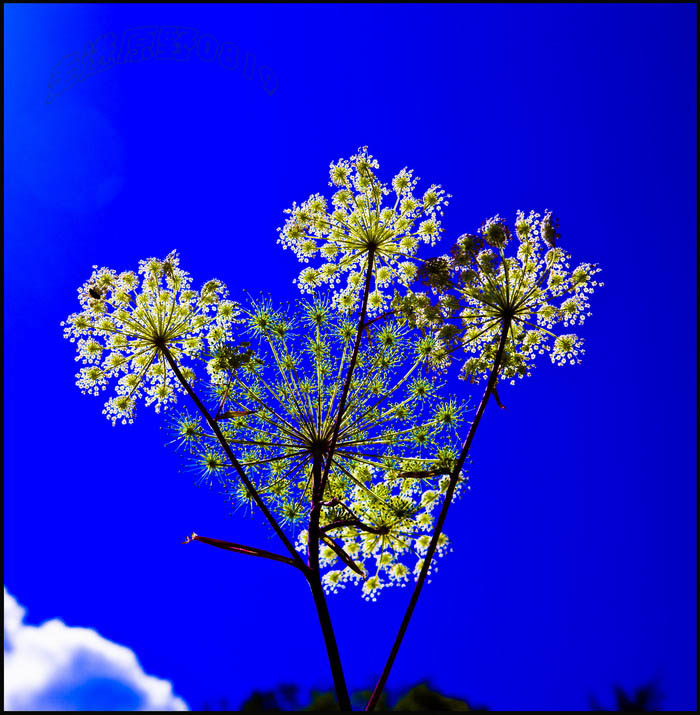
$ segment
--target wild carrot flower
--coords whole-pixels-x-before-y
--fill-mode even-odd
[[[363,596],[372,600],[383,586],[404,583],[413,576],[413,563],[421,557],[419,538],[432,527],[432,512],[444,494],[446,476],[455,458],[451,449],[465,414],[465,405],[439,396],[441,388],[409,329],[389,320],[375,331],[360,350],[323,494],[313,495],[313,475],[327,460],[346,368],[357,328],[323,300],[300,301],[294,310],[274,307],[267,299],[242,306],[243,334],[253,353],[241,364],[227,365],[213,358],[209,366],[221,429],[254,486],[281,522],[298,535],[297,547],[305,552],[309,536],[305,528],[315,499],[322,501],[320,559],[326,591],[335,591],[349,582],[363,583]],[[182,416],[175,439],[193,450],[192,461],[200,463],[204,480],[214,473],[206,461],[215,439],[200,424],[201,438],[190,444],[189,437],[195,432],[187,415]],[[251,500],[244,485],[217,473],[232,502],[247,508]]]
[[[163,261],[153,258],[139,262],[138,272],[120,272],[95,266],[91,277],[77,292],[82,310],[63,321],[64,337],[77,344],[76,360],[83,365],[76,377],[78,386],[83,393],[97,395],[106,389],[110,380],[116,380],[115,395],[106,401],[103,413],[114,423],[132,423],[137,401],[142,396],[147,406],[154,403],[157,411],[175,401],[175,393],[184,389],[173,376],[162,354],[166,347],[181,366],[182,372],[188,382],[194,380],[194,372],[184,362],[200,356],[225,338],[238,312],[237,305],[226,299],[226,289],[219,280],[207,281],[199,292],[191,289],[191,277],[179,267],[179,255],[174,250]]]
[[[356,306],[363,285],[370,252],[373,256],[374,287],[369,297],[368,309],[370,313],[383,309],[388,301],[386,290],[392,282],[409,285],[416,275],[416,265],[412,260],[421,242],[433,246],[441,234],[440,217],[449,197],[439,185],[431,185],[422,195],[415,193],[418,180],[410,169],[404,168],[393,179],[390,186],[380,181],[375,174],[379,162],[362,147],[350,158],[331,163],[329,185],[337,189],[330,199],[319,193],[311,195],[307,200],[284,211],[290,216],[280,231],[278,242],[286,249],[292,250],[303,264],[318,256],[324,261],[320,266],[303,268],[296,281],[302,292],[311,293],[325,283],[334,289],[334,304],[347,312]]]
[[[506,321],[509,328],[500,375],[511,378],[529,376],[536,356],[548,354],[554,364],[579,364],[584,353],[583,340],[572,332],[554,332],[557,326],[570,329],[580,326],[590,314],[589,297],[600,283],[595,277],[601,270],[596,264],[582,263],[572,269],[570,256],[559,244],[558,224],[548,210],[543,216],[532,211],[527,215],[518,211],[513,232],[500,216],[487,219],[476,234],[465,234],[459,237],[450,254],[429,260],[421,268],[420,277],[433,294],[413,293],[396,300],[395,308],[414,325],[427,329],[446,346],[445,357],[463,348],[464,358],[460,377],[476,381],[488,374],[493,365],[502,327]],[[507,249],[514,245],[511,256],[506,255]]]

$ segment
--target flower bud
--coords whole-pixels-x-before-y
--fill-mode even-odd
[[[474,257],[484,246],[484,239],[480,236],[465,233],[459,236],[456,243],[453,247],[451,252],[456,265],[468,265],[473,261]]]
[[[511,235],[510,231],[503,219],[497,216],[492,219],[487,220],[482,226],[480,230],[486,242],[490,245],[499,248],[503,248],[510,239]]]
[[[431,258],[421,265],[418,271],[418,277],[423,284],[437,291],[443,291],[450,287],[451,282],[450,273],[450,259],[444,256],[440,257]]]
[[[551,211],[546,211],[541,223],[540,229],[542,237],[548,247],[552,248],[556,247],[557,240],[561,237],[558,231],[559,223],[558,219],[554,219]]]

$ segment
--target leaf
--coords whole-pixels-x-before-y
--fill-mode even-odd
[[[364,572],[340,546],[332,539],[322,533],[321,537],[322,541],[333,550],[336,554],[346,565],[363,578],[366,576]]]
[[[292,559],[284,556],[253,547],[251,547],[208,537],[204,537],[193,533],[184,543],[189,543],[192,541],[199,541],[219,548],[237,553],[259,557],[284,563],[300,568],[299,564]]]
[[[506,409],[504,405],[502,403],[498,394],[496,387],[494,385],[493,391],[492,391],[496,402],[498,406],[502,409]]]

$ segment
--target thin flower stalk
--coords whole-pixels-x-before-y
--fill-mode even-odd
[[[167,347],[163,346],[161,348],[163,354],[183,388],[195,403],[220,443],[231,463],[244,485],[250,497],[260,509],[271,526],[291,555],[294,560],[300,562],[301,558],[296,550],[246,475],[241,465],[230,448],[218,425],[185,378],[175,360]]]
[[[241,549],[240,545],[233,545],[217,540],[208,539],[204,542],[218,547],[259,556],[291,564],[302,570],[311,589],[326,647],[339,705],[342,711],[352,710],[337,645],[320,578],[317,552],[315,565],[310,558],[308,568],[305,568],[297,551],[286,536],[258,493],[245,474],[240,464],[233,454],[217,423],[212,417],[197,395],[184,378],[171,354],[164,348],[165,356],[180,382],[193,400],[222,445],[232,464],[238,473],[250,496],[261,510],[275,531],[293,556],[289,559],[257,549],[255,554]],[[194,534],[193,539],[198,538]]]
[[[430,563],[448,511],[457,473],[467,456],[491,393],[502,408],[496,387],[500,376],[514,382],[514,378],[529,376],[537,356],[548,354],[555,365],[579,364],[583,351],[581,338],[571,334],[557,336],[553,331],[557,323],[566,327],[581,325],[590,314],[588,297],[600,283],[595,277],[600,270],[596,264],[583,263],[571,271],[569,255],[559,245],[558,223],[548,210],[543,217],[533,211],[528,216],[518,211],[514,230],[519,242],[515,258],[505,255],[513,234],[502,217],[496,216],[484,222],[477,234],[460,236],[450,255],[426,261],[420,270],[420,280],[438,297],[434,303],[427,294],[411,293],[395,301],[395,308],[410,323],[432,332],[446,345],[445,362],[453,361],[452,354],[462,348],[466,354],[459,377],[475,384],[488,373],[487,385],[456,464],[422,569],[387,662],[367,706],[367,711],[376,707],[404,636],[430,568]],[[457,318],[457,325],[447,322]]]
[[[345,412],[347,397],[357,360],[358,352],[362,339],[367,310],[374,257],[374,249],[369,249],[368,254],[368,262],[362,301],[357,330],[353,347],[352,356],[347,371],[329,447],[329,455],[325,465],[319,487],[321,496],[323,495],[333,457],[335,452],[341,423]]]
[[[501,336],[493,366],[485,390],[455,466],[450,475],[450,480],[436,525],[417,581],[390,653],[381,675],[373,691],[366,707],[367,712],[373,710],[379,701],[409,624],[425,581],[430,571],[431,565],[447,515],[458,480],[458,476],[468,455],[473,440],[489,399],[495,388],[498,373],[501,367],[506,342],[510,327],[510,319],[505,319],[502,326]]]

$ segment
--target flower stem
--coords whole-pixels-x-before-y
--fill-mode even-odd
[[[352,377],[356,364],[367,312],[367,307],[374,261],[374,249],[370,249],[368,253],[368,261],[362,303],[352,356],[349,364],[338,409],[337,415],[332,434],[327,457],[320,486],[320,498],[322,499],[324,491],[334,454],[345,408]]]
[[[314,455],[313,468],[312,508],[310,514],[308,536],[309,557],[306,575],[314,600],[325,643],[340,711],[352,711],[336,640],[321,581],[319,561],[320,532],[320,515],[323,504],[321,496],[323,459],[321,455]]]
[[[166,346],[162,346],[161,349],[166,359],[180,382],[195,403],[219,441],[233,466],[246,487],[249,494],[266,517],[268,521],[296,562],[300,564],[302,571],[306,569],[303,561],[250,481],[245,474],[242,467],[231,450],[229,445],[216,422],[182,374],[177,363]]]
[[[218,425],[182,374],[174,358],[166,347],[161,347],[162,351],[176,376],[196,405],[219,440],[231,463],[238,473],[249,493],[292,555],[294,563],[305,575],[311,589],[323,633],[340,709],[345,712],[352,710],[335,637],[321,582],[318,559],[319,551],[321,500],[318,496],[321,485],[321,459],[314,459],[314,502],[310,518],[309,535],[309,567],[305,564],[245,474],[240,464],[233,454]],[[311,537],[314,529],[316,538]]]
[[[498,348],[493,367],[480,403],[463,445],[461,453],[450,475],[450,480],[434,532],[419,575],[417,582],[386,664],[365,709],[369,711],[374,709],[382,693],[408,626],[430,568],[431,561],[437,548],[438,542],[459,476],[470,449],[471,444],[491,394],[495,388],[498,374],[501,364],[510,326],[510,319],[506,318],[503,322],[502,331]]]

